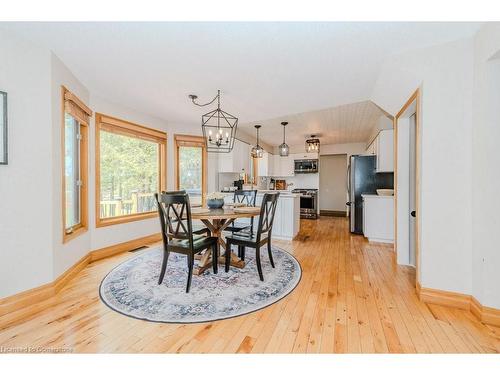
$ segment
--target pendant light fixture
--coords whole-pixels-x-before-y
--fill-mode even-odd
[[[251,150],[251,156],[254,158],[262,158],[263,156],[264,151],[262,147],[259,144],[259,130],[261,127],[261,125],[257,125],[253,126],[256,128],[256,136],[257,140],[256,144]]]
[[[220,89],[217,94],[210,102],[203,104],[196,103],[197,95],[190,94],[189,97],[194,105],[202,107],[212,104],[217,99],[217,108],[203,115],[202,116],[202,127],[203,135],[206,141],[207,148],[207,152],[224,153],[228,153],[232,151],[237,130],[238,118],[224,111],[220,107]]]
[[[285,128],[288,123],[289,122],[281,122],[281,124],[283,127],[283,142],[279,147],[279,154],[281,157],[285,157],[289,155],[289,146],[286,144],[285,139]]]
[[[311,137],[310,138],[306,140],[305,145],[306,152],[311,153],[312,153],[314,152],[319,153],[320,149],[320,141],[317,137],[316,139],[316,135],[311,135]]]

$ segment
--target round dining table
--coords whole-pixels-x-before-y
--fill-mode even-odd
[[[234,208],[227,205],[219,209],[212,209],[201,207],[195,207],[191,208],[191,216],[193,220],[200,220],[210,231],[212,236],[218,238],[218,243],[219,263],[225,264],[225,251],[221,252],[221,247],[225,250],[227,245],[224,236],[223,231],[238,218],[251,218],[260,214],[260,207],[242,207]],[[193,272],[196,275],[200,275],[207,269],[211,267],[212,263],[212,250],[208,249],[203,253],[196,257],[199,261],[198,265]],[[232,252],[230,264],[235,267],[242,268],[245,266],[245,262]]]

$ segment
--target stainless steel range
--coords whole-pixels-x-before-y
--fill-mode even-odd
[[[317,211],[318,203],[318,189],[293,189],[292,193],[300,194],[300,217],[310,219],[317,219],[318,217]]]

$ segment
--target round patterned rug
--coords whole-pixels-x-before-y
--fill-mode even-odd
[[[273,245],[273,257],[276,268],[271,267],[267,253],[267,248],[263,247],[261,251],[262,267],[265,281],[261,282],[258,275],[255,259],[255,251],[247,248],[244,269],[233,267],[226,274],[223,265],[219,265],[219,273],[214,275],[210,267],[202,276],[193,275],[190,293],[185,293],[187,278],[187,265],[186,256],[174,253],[170,254],[165,277],[162,284],[158,285],[158,281],[163,254],[162,247],[147,250],[117,266],[102,281],[100,287],[100,297],[107,306],[120,313],[134,318],[156,322],[177,323],[197,323],[225,319],[250,313],[275,303],[290,293],[299,283],[301,276],[301,266],[292,255]]]

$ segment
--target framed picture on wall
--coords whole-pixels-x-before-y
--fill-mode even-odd
[[[7,93],[0,90],[0,164],[8,164],[8,153],[7,132]]]

